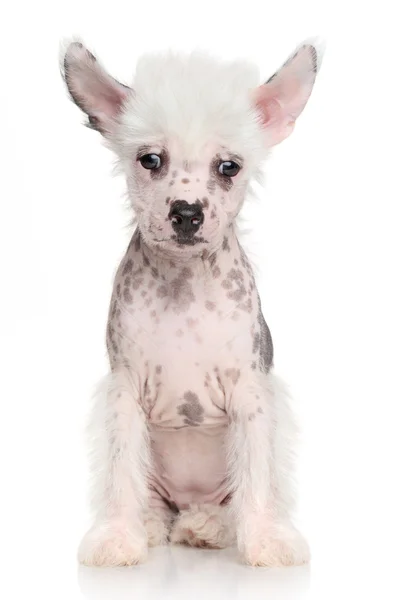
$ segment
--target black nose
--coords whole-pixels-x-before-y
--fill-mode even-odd
[[[179,236],[190,236],[197,232],[204,220],[203,208],[200,203],[196,203],[190,204],[184,200],[177,200],[172,203],[170,212],[169,213],[169,218],[172,223],[172,227]]]

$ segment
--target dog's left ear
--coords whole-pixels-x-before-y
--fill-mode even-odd
[[[310,96],[321,61],[321,53],[317,51],[316,46],[310,43],[303,43],[289,58],[279,70],[264,84],[258,87],[254,93],[254,100],[260,115],[262,126],[266,133],[268,146],[276,145],[290,135],[294,127],[296,120],[303,110]]]
[[[121,111],[125,101],[132,90],[109,75],[92,53],[79,42],[72,42],[68,46],[62,60],[63,64],[63,75],[72,99],[82,111],[86,113],[89,121],[88,126],[98,131],[105,135],[111,131],[118,115]]]

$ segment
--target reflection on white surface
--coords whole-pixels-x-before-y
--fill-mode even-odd
[[[273,600],[298,600],[306,596],[309,588],[310,566],[278,569],[252,568],[241,565],[234,548],[222,551],[200,550],[183,547],[162,547],[151,550],[147,563],[136,567],[110,569],[79,567],[78,574],[79,583],[83,596],[88,600],[101,600],[109,599],[122,600],[163,598],[168,599],[185,598],[189,594],[191,599],[242,599],[261,600],[269,597]]]

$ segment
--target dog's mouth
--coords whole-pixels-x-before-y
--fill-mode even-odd
[[[200,236],[191,235],[187,236],[183,235],[174,235],[170,237],[173,240],[180,246],[186,245],[193,246],[199,243],[207,243],[209,242],[202,237]]]
[[[181,235],[173,235],[168,238],[153,238],[153,241],[157,243],[168,242],[174,241],[172,242],[179,247],[186,246],[194,246],[198,244],[206,244],[210,243],[203,237],[190,235],[189,236]]]

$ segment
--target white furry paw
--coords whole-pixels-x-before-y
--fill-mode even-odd
[[[145,520],[145,527],[147,532],[148,542],[148,547],[153,547],[167,544],[168,541],[169,529],[167,525],[160,515],[156,513],[150,513]]]
[[[89,566],[115,567],[118,566],[131,566],[145,561],[147,557],[147,545],[145,536],[141,533],[137,534],[128,526],[123,523],[106,522],[102,524],[96,525],[86,533],[80,545],[78,553],[78,559],[80,563]]]
[[[308,563],[310,559],[310,554],[309,547],[304,537],[291,524],[277,524],[273,523],[268,526],[262,526],[257,529],[252,529],[252,534],[246,536],[240,548],[245,563],[252,566],[277,567],[301,565]]]
[[[208,505],[192,505],[189,509],[181,512],[174,524],[170,536],[171,543],[178,544],[185,544],[196,547],[218,549],[227,547],[233,544],[235,538],[233,525],[229,522],[226,508],[220,506]]]

